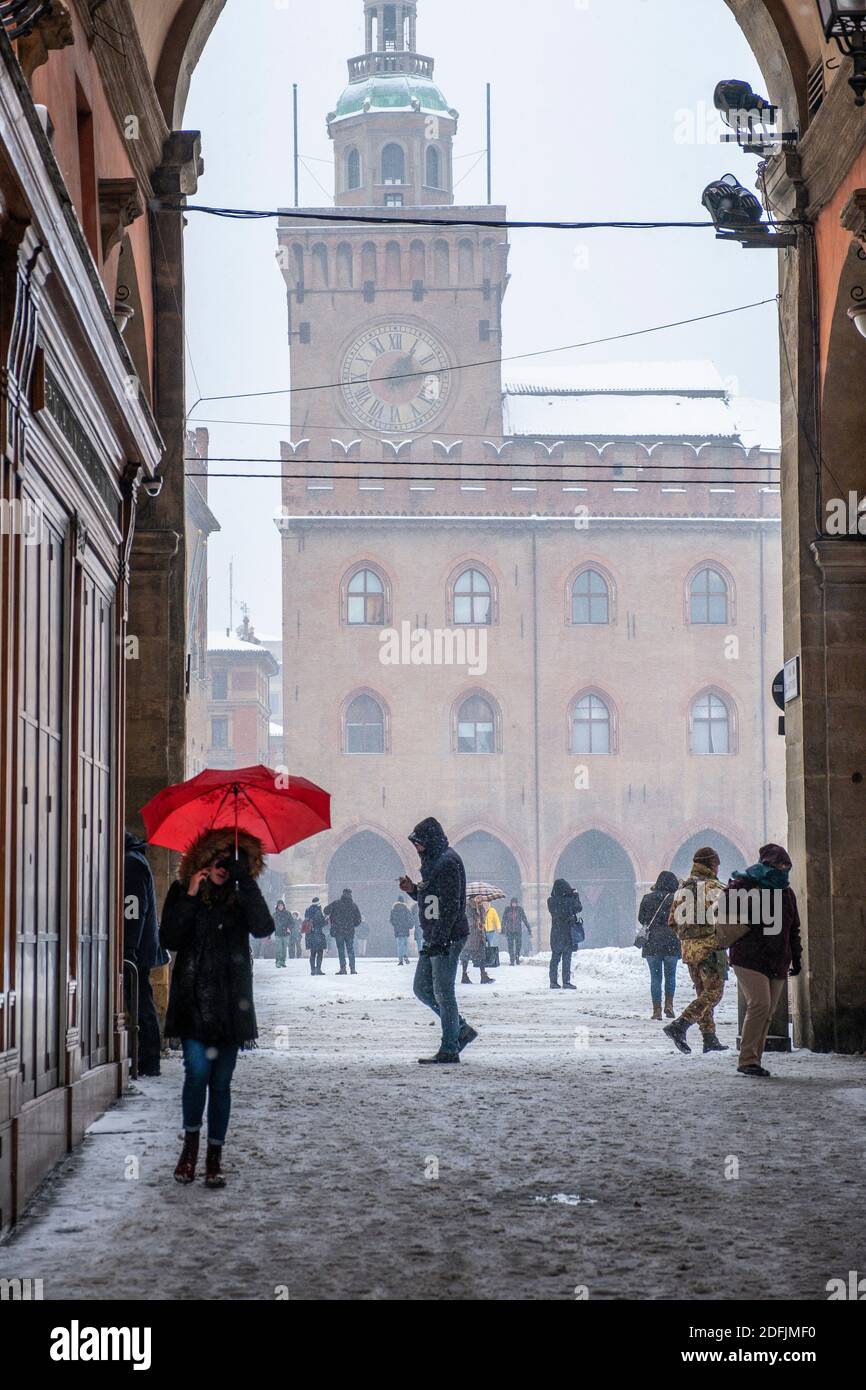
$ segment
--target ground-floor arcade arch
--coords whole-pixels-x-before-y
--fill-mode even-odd
[[[394,938],[389,919],[391,910],[400,893],[398,880],[407,870],[394,848],[382,835],[370,830],[360,830],[340,845],[329,860],[326,875],[329,902],[339,896],[346,887],[350,888],[365,921],[370,929],[368,951],[369,955],[389,955],[393,954]]]
[[[630,945],[633,941],[636,921],[636,886],[634,866],[628,853],[613,837],[602,831],[593,828],[574,838],[559,855],[553,878],[565,878],[579,891],[582,903],[587,945],[593,947]]]
[[[712,828],[693,833],[681,846],[673,858],[671,869],[681,880],[687,876],[691,867],[694,853],[701,847],[710,847],[715,848],[720,857],[719,878],[726,884],[733,872],[746,868],[746,857],[730,838]],[[750,862],[757,858],[757,851],[754,857]]]

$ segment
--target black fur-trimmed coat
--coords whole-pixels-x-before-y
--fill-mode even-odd
[[[265,938],[274,933],[274,922],[255,880],[247,878],[218,890],[205,883],[195,897],[190,897],[184,883],[176,882],[169,890],[162,913],[160,939],[164,948],[177,953],[173,965],[165,1032],[166,1037],[196,1040],[207,1044],[244,1046],[258,1037],[254,1006],[250,937]]]

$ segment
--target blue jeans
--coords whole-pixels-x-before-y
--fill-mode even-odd
[[[231,1109],[231,1082],[239,1049],[234,1045],[213,1046],[185,1038],[182,1043],[185,1076],[182,1094],[183,1128],[188,1131],[201,1130],[206,1098],[208,1107],[208,1142],[222,1146],[225,1140]]]
[[[662,1000],[662,979],[664,975],[664,987],[665,995],[673,999],[676,982],[676,972],[679,956],[674,954],[666,956],[647,956],[646,960],[650,971],[651,983],[651,998],[654,1006],[661,1006]]]
[[[409,940],[408,936],[400,936],[395,939],[395,944],[399,962],[409,961]]]
[[[419,955],[413,986],[416,997],[440,1018],[442,1029],[441,1051],[457,1052],[459,1032],[466,1026],[465,1021],[460,1015],[456,999],[455,985],[457,969],[463,942],[458,940],[450,945],[445,955],[430,956]]]
[[[337,939],[336,943],[339,959],[340,970],[345,972],[347,956],[350,970],[354,971],[356,967],[354,948],[354,942]]]

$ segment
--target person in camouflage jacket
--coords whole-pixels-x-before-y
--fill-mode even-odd
[[[686,1035],[691,1024],[697,1023],[703,1037],[703,1052],[729,1050],[716,1037],[714,1011],[722,999],[727,971],[726,958],[718,943],[715,928],[716,905],[725,888],[718,877],[720,862],[717,852],[709,846],[696,851],[690,873],[674,896],[668,921],[680,940],[682,959],[689,971],[697,995],[679,1017],[662,1030],[682,1053],[690,1053]]]

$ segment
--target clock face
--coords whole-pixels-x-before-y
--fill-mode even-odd
[[[440,341],[428,330],[406,322],[395,321],[382,323],[365,331],[350,347],[344,359],[341,376],[344,400],[355,419],[365,426],[388,433],[412,432],[430,424],[444,408],[450,392],[450,373],[447,355]]]

